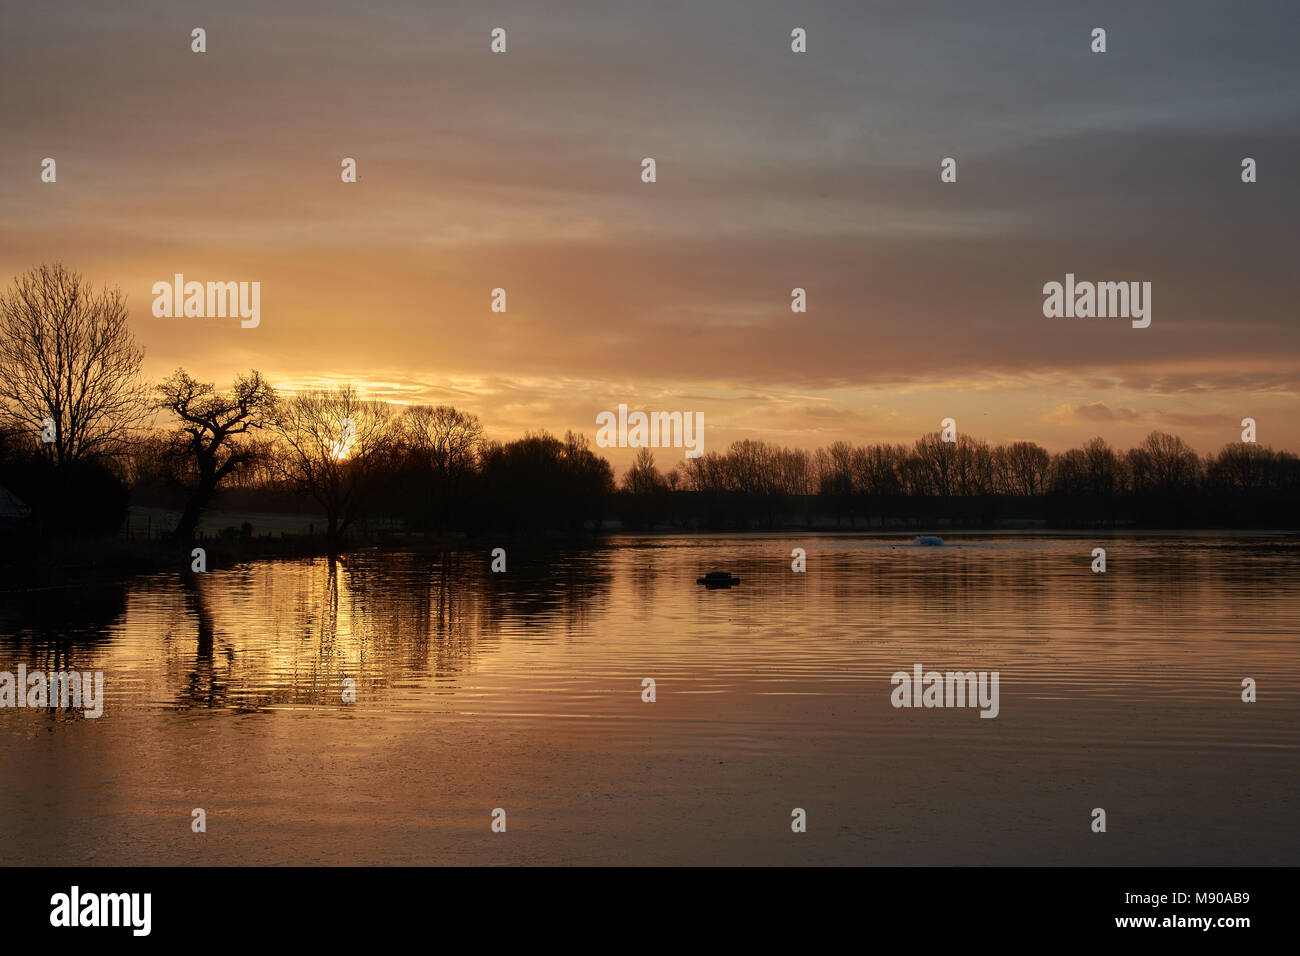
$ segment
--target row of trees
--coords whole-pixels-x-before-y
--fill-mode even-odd
[[[393,407],[343,387],[280,396],[256,370],[240,377],[225,392],[180,370],[150,389],[139,376],[143,356],[126,323],[126,307],[118,291],[96,291],[79,276],[55,264],[24,273],[0,299],[0,479],[29,501],[48,530],[115,530],[127,508],[129,490],[174,502],[181,514],[174,534],[188,541],[222,488],[239,488],[268,500],[308,496],[324,516],[324,534],[337,541],[364,515],[389,518],[418,531],[577,529],[612,512],[632,526],[778,524],[817,513],[846,519],[976,514],[957,500],[1045,500],[1070,503],[1054,513],[1168,520],[1206,502],[1294,498],[1300,484],[1297,456],[1251,444],[1233,444],[1204,460],[1177,436],[1154,431],[1138,447],[1119,452],[1100,438],[1055,456],[1031,441],[993,446],[965,434],[949,442],[935,432],[911,444],[833,445],[811,452],[748,439],[660,472],[649,449],[641,449],[617,490],[611,466],[576,435],[530,434],[508,444],[488,440],[477,417],[448,406]],[[982,521],[997,511],[981,504]]]
[[[159,425],[122,437],[115,447],[59,465],[49,443],[32,443],[30,433],[12,433],[1,456],[0,478],[35,505],[45,530],[114,530],[121,521],[129,488],[137,500],[168,504],[181,512],[173,535],[189,541],[221,489],[235,490],[276,506],[307,495],[323,517],[323,534],[337,542],[363,517],[395,519],[408,529],[421,531],[581,529],[587,519],[601,517],[603,501],[616,489],[610,464],[591,451],[584,437],[569,433],[562,439],[540,432],[506,443],[487,440],[478,417],[448,406],[412,406],[399,410],[386,403],[366,400],[350,386],[280,396],[256,370],[238,378],[231,389],[223,392],[180,369],[154,388],[149,408],[159,414]],[[105,493],[115,480],[122,489]]]
[[[855,446],[843,441],[811,452],[753,440],[736,441],[725,453],[711,452],[661,474],[649,449],[641,449],[620,484],[623,491],[639,495],[668,490],[739,493],[761,496],[976,496],[981,495],[1032,496],[1050,494],[1089,496],[1168,493],[1174,495],[1203,485],[1222,490],[1295,488],[1297,456],[1252,443],[1231,443],[1215,455],[1202,458],[1178,436],[1156,431],[1135,448],[1120,452],[1098,436],[1081,447],[1056,454],[1033,442],[994,446],[966,435],[945,443],[938,432],[926,435],[914,443]]]
[[[1178,436],[1156,431],[1135,447],[1122,452],[1096,437],[1082,447],[1055,454],[1030,441],[996,446],[964,434],[947,443],[937,431],[912,443],[855,446],[843,441],[811,452],[752,440],[736,442],[724,453],[708,453],[661,474],[649,449],[642,449],[620,484],[626,499],[620,514],[635,525],[698,523],[715,526],[776,523],[817,512],[852,522],[859,518],[929,518],[960,515],[976,520],[1011,515],[1066,522],[1126,519],[1135,522],[1195,521],[1198,509],[1206,522],[1267,518],[1266,504],[1293,500],[1300,489],[1300,458],[1250,442],[1229,444],[1215,455],[1201,457]],[[676,492],[694,493],[699,499],[683,510],[684,498]]]
[[[309,391],[280,399],[256,371],[238,380],[232,392],[222,394],[179,370],[157,389],[158,405],[183,423],[174,432],[151,435],[130,457],[133,483],[184,490],[186,504],[176,535],[189,538],[222,481],[273,499],[295,494],[308,494],[325,517],[325,536],[338,540],[363,516],[396,519],[407,529],[420,531],[581,529],[586,519],[599,516],[602,500],[615,489],[612,467],[590,450],[585,439],[569,432],[563,440],[541,432],[507,443],[488,441],[478,417],[449,406],[409,406],[399,410],[384,402],[365,400],[350,386]]]
[[[97,291],[79,275],[56,263],[21,274],[0,298],[0,479],[33,507],[42,531],[114,531],[128,507],[128,489],[166,495],[180,507],[176,536],[190,540],[219,489],[243,486],[274,495],[309,495],[325,517],[324,533],[340,539],[364,512],[399,516],[410,526],[433,531],[465,526],[470,503],[474,523],[496,527],[580,526],[614,488],[612,469],[577,436],[528,435],[512,443],[487,442],[478,418],[450,407],[414,406],[399,411],[386,403],[367,400],[349,386],[281,397],[257,370],[239,377],[228,392],[196,380],[182,368],[151,389],[141,379],[143,352],[127,325],[124,299],[118,290]]]

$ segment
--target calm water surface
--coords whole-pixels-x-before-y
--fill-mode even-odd
[[[0,593],[0,668],[103,670],[106,710],[96,721],[61,710],[0,709],[0,864],[611,863],[1295,864],[1300,861],[1300,669],[1296,656],[1300,554],[1295,535],[950,536],[944,548],[914,548],[909,537],[768,536],[615,537],[599,548],[538,554],[510,551],[508,574],[489,574],[487,554],[357,554],[342,560],[266,561],[197,576],[155,575],[109,586]],[[889,675],[919,663],[926,669],[1000,671],[1000,716],[982,720],[975,709],[893,709]],[[739,574],[740,587],[707,592],[694,579],[713,568]],[[1089,570],[1094,546],[1108,549],[1106,575]],[[792,574],[790,549],[807,549],[808,572]],[[1090,832],[1092,808],[1107,809],[1108,833]],[[807,810],[808,833],[791,833],[791,809]],[[1258,703],[1240,701],[1242,678],[1258,681]],[[507,810],[507,833],[489,831],[495,807]],[[206,809],[207,833],[190,832],[194,807]],[[657,681],[657,701],[641,701],[645,677]],[[356,703],[342,701],[345,678],[355,681]]]

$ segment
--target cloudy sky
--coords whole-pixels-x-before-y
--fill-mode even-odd
[[[1126,446],[1156,428],[1177,431],[1204,452],[1238,438],[1242,417],[1257,418],[1261,443],[1300,449],[1299,386],[1300,4],[1279,2],[848,2],[844,3],[427,1],[45,3],[0,9],[0,278],[57,258],[96,281],[123,287],[152,378],[179,366],[219,384],[254,366],[285,387],[349,381],[390,400],[450,402],[479,414],[495,438],[537,428],[595,433],[595,414],[624,402],[637,408],[704,411],[706,449],[746,436],[811,447],[833,441],[909,441],[951,415],[961,429],[993,441],[1033,439],[1057,450],[1098,434]],[[228,319],[154,318],[151,285],[180,272],[188,279],[260,281],[262,322],[255,330]],[[1043,285],[1070,272],[1082,280],[1152,282],[1152,323],[1043,317]],[[340,183],[341,158],[356,158],[359,182]],[[808,53],[790,52],[791,28],[807,29]],[[489,52],[489,32],[507,29],[508,53]],[[1242,157],[1258,160],[1258,183],[1241,183]],[[957,159],[957,183],[939,182],[942,158]],[[507,289],[508,313],[490,312],[492,288]],[[808,313],[790,312],[793,287],[807,289]],[[656,158],[658,182],[641,183],[641,158]],[[40,182],[42,158],[56,158],[58,183]],[[1092,28],[1107,29],[1107,53],[1090,52]],[[190,52],[193,27],[206,28],[208,52]]]

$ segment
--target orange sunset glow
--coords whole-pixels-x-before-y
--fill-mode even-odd
[[[808,64],[756,41],[785,24],[778,11],[759,8],[739,23],[716,12],[629,10],[618,28],[598,20],[582,31],[523,8],[509,57],[482,57],[463,36],[480,25],[454,4],[410,17],[294,17],[239,4],[206,17],[214,48],[196,63],[187,45],[159,39],[188,28],[192,14],[171,4],[134,19],[91,6],[9,14],[2,59],[8,121],[0,167],[0,274],[57,259],[125,292],[151,378],[178,367],[220,385],[255,367],[283,391],[344,382],[392,403],[450,403],[480,416],[490,436],[506,439],[532,428],[593,434],[596,414],[619,404],[704,411],[710,450],[745,437],[810,448],[833,441],[910,441],[952,415],[962,430],[994,442],[1031,439],[1055,451],[1099,434],[1124,447],[1156,428],[1176,432],[1204,453],[1236,440],[1243,416],[1259,421],[1261,443],[1300,446],[1293,410],[1300,373],[1293,255],[1295,193],[1276,158],[1295,143],[1295,97],[1277,73],[1291,53],[1280,43],[1221,60],[1217,76],[1162,60],[1163,49],[1114,54],[1093,83],[1051,96],[1004,75],[1000,45],[1028,59],[1020,72],[1050,85],[1062,70],[1097,69],[1082,51],[1020,19],[990,14],[987,43],[941,26],[905,52],[882,37],[914,27],[900,11],[858,34],[825,11],[811,17],[822,56]],[[1042,286],[1066,275],[1152,282],[1153,324],[1138,331],[1120,319],[1044,318]],[[262,322],[253,330],[222,319],[153,316],[151,286],[178,273],[199,281],[260,281]],[[953,155],[961,165],[956,183],[940,182],[939,161]],[[1238,181],[1245,150],[1259,162],[1259,182]],[[39,161],[57,158],[58,187],[39,181]],[[1140,11],[1122,13],[1120,27],[1150,30]],[[791,313],[793,288],[807,289],[807,312]],[[1213,48],[1213,37],[1190,34],[1185,51]],[[657,182],[640,181],[645,156],[657,159]],[[357,182],[339,181],[343,158],[356,160]],[[507,290],[507,312],[490,311],[494,288]],[[883,76],[894,78],[888,98],[872,97]],[[1231,106],[1213,94],[1227,82],[1237,94]]]

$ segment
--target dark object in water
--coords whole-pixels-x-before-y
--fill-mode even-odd
[[[938,536],[928,535],[916,536],[914,543],[919,546],[943,546],[944,542],[942,538]]]
[[[740,584],[740,579],[734,576],[729,572],[709,572],[703,577],[697,578],[697,584],[705,585],[708,589],[721,588],[727,588]]]

